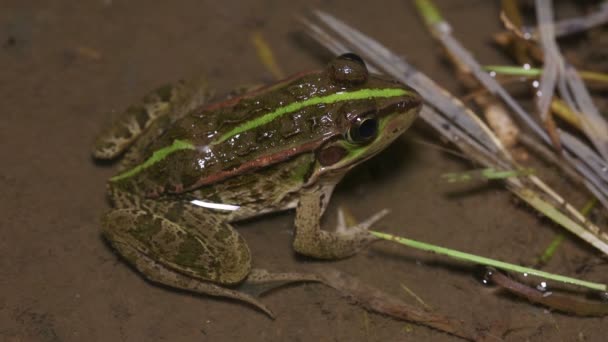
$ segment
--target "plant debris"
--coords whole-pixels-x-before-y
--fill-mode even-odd
[[[496,271],[487,271],[486,278],[503,289],[520,297],[526,298],[530,301],[558,311],[579,316],[604,316],[608,315],[608,302],[603,302],[586,300],[579,298],[545,290],[541,291],[516,281],[501,273]]]

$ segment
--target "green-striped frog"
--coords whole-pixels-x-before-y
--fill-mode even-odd
[[[351,256],[374,239],[367,229],[377,217],[347,228],[342,222],[334,231],[321,230],[320,221],[335,186],[347,171],[381,151],[407,129],[416,117],[422,101],[415,91],[399,82],[369,73],[362,59],[355,54],[346,54],[336,58],[323,70],[298,74],[277,83],[232,96],[221,102],[210,102],[208,90],[200,80],[162,87],[146,96],[141,104],[131,107],[99,136],[94,151],[95,158],[112,159],[124,154],[119,173],[108,181],[109,197],[114,207],[102,219],[103,235],[122,256],[149,279],[169,286],[206,294],[234,298],[248,302],[268,312],[254,297],[241,291],[243,284],[290,279],[290,274],[273,274],[251,268],[250,251],[245,241],[232,226],[232,222],[272,212],[296,208],[293,248],[299,253],[320,259],[335,259]]]

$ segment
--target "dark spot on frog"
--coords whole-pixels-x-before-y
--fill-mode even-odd
[[[262,114],[267,111],[266,106],[262,103],[260,99],[256,98],[243,98],[235,105],[231,111],[223,115],[224,122],[229,123],[234,123],[238,122],[243,121],[249,118],[258,116]]]
[[[297,121],[302,119],[302,115],[300,113],[296,113],[281,120],[281,124],[280,133],[283,138],[288,138],[293,136],[301,132],[300,126]]]
[[[161,239],[165,244],[165,245],[169,245],[176,241],[177,239],[176,235],[168,231],[166,231],[162,234]]]
[[[133,106],[128,109],[134,116],[139,126],[143,129],[150,118],[149,115],[148,111],[143,107],[137,106]]]
[[[285,90],[288,95],[293,98],[297,101],[302,101],[315,96],[319,90],[317,85],[313,83],[300,83],[298,84],[290,85]]]
[[[137,218],[134,229],[133,229],[131,234],[139,241],[145,244],[149,244],[149,242],[153,240],[153,236],[160,232],[162,228],[162,223],[161,218],[155,217],[151,214],[145,214],[138,217]]]
[[[320,197],[319,198],[319,208],[324,208],[325,198],[326,198],[325,193],[322,193]]]
[[[183,192],[184,188],[184,187],[182,183],[175,183],[171,185],[171,192],[175,193],[179,193]]]
[[[151,188],[146,192],[145,197],[150,198],[155,198],[159,196],[160,194],[164,192],[164,187],[160,186]],[[144,188],[143,186],[142,188]]]
[[[273,193],[275,189],[276,185],[270,182],[266,182],[268,183],[264,183],[261,188],[262,192],[267,195]]]
[[[112,141],[106,141],[108,142],[104,142],[101,146],[101,149],[106,150],[115,149],[117,145]]]
[[[263,196],[261,192],[259,190],[255,189],[251,189],[248,195],[254,202],[256,198],[257,199],[263,198]]]
[[[184,209],[181,203],[177,203],[173,205],[169,207],[169,209],[165,215],[166,218],[171,221],[177,221],[180,217],[181,219]]]
[[[165,85],[156,89],[156,93],[162,102],[170,102],[172,96],[172,92],[173,88],[171,85]]]
[[[113,130],[116,137],[121,138],[127,139],[131,139],[132,138],[132,134],[130,130],[123,124],[121,124]]]
[[[177,254],[175,255],[174,262],[180,265],[200,269],[201,263],[200,265],[201,257],[204,253],[204,250],[197,240],[192,237],[190,237],[183,240],[180,244],[178,248]]]
[[[257,142],[260,143],[266,141],[270,139],[274,136],[274,130],[264,130],[259,132],[258,133],[256,139]]]
[[[257,134],[253,131],[247,131],[240,134],[238,138],[238,144],[235,144],[236,146],[235,154],[242,157],[247,155],[261,147],[256,142],[257,138]]]
[[[224,241],[228,241],[232,236],[231,231],[228,229],[217,229],[213,237],[216,241],[220,241],[220,242]]]

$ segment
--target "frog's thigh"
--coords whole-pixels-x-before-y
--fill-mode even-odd
[[[305,189],[301,194],[296,210],[294,248],[299,253],[322,259],[337,259],[347,257],[353,255],[375,239],[367,230],[354,228],[332,232],[322,230],[320,224],[321,217],[327,205],[329,198],[325,192],[318,189]]]
[[[202,76],[187,82],[180,81],[174,84],[162,86],[147,94],[139,104],[131,106],[125,111],[99,135],[95,143],[93,154],[96,158],[105,159],[111,159],[116,157],[120,154],[145,132],[150,129],[151,125],[160,118],[166,118],[169,123],[197,107],[205,103],[210,96]]]
[[[198,281],[207,281],[227,285],[239,283],[248,275],[251,267],[251,257],[249,249],[241,236],[228,224],[216,219],[201,220],[187,212],[180,213],[176,221],[138,209],[117,209],[109,212],[102,221],[104,235],[117,250],[122,255],[148,277],[174,287],[184,288],[183,278]],[[162,273],[155,272],[162,267]]]

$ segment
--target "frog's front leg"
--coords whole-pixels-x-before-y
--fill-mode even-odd
[[[369,227],[388,212],[384,210],[366,220],[352,227],[347,227],[341,215],[335,232],[321,230],[320,220],[330,199],[333,186],[326,185],[303,190],[296,209],[295,230],[294,249],[299,253],[321,259],[335,259],[344,258],[353,255],[370,243],[377,239],[367,231]]]
[[[182,207],[173,206],[167,213],[170,219],[153,214],[145,209],[115,209],[106,214],[102,221],[104,236],[120,254],[150,281],[185,290],[207,295],[232,298],[249,303],[272,317],[271,311],[254,297],[234,289],[223,287],[242,283],[251,270],[251,258],[249,250],[244,240],[230,225],[213,216],[203,216]]]

